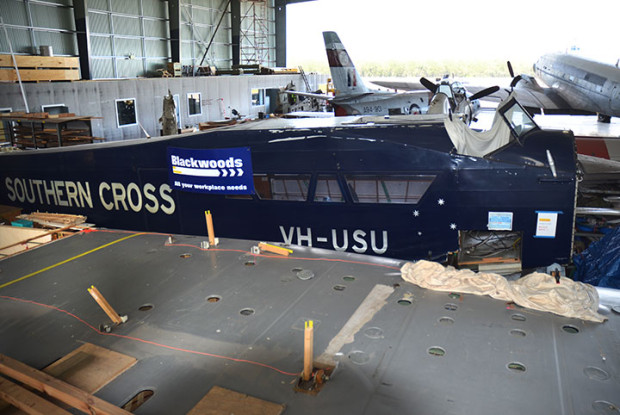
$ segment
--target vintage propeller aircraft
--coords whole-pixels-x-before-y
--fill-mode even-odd
[[[509,61],[508,68],[512,79],[511,86],[515,91],[518,98],[528,110],[542,110],[547,113],[560,113],[577,114],[584,113],[597,114],[599,122],[609,123],[612,116],[620,117],[620,69],[618,65],[614,66],[570,54],[548,54],[539,58],[533,67],[535,75],[548,86],[544,87],[538,84],[535,78],[526,74],[515,75]]]
[[[493,93],[486,95],[489,100],[500,101],[506,98],[510,92],[514,92],[520,103],[532,114],[543,112],[547,114],[598,114],[598,121],[609,123],[612,116],[620,117],[620,67],[569,54],[548,54],[539,58],[533,67],[536,76],[522,73],[515,75],[510,61],[507,62],[509,72],[512,79],[509,89],[500,89]],[[429,87],[428,83],[405,80],[373,80],[373,84],[405,91],[418,91]],[[474,92],[486,90],[484,86],[466,85],[469,91]],[[541,86],[537,78],[545,84]]]
[[[359,115],[390,115],[417,114],[427,111],[430,95],[425,91],[420,91],[400,93],[371,89],[365,84],[343,45],[335,32],[323,32],[327,55],[334,87],[335,95],[330,95],[288,90],[287,93],[305,97],[326,100],[333,107],[336,116]]]
[[[336,32],[323,32],[327,55],[335,91],[335,96],[290,90],[286,93],[312,98],[327,100],[334,109],[336,116],[357,115],[393,115],[431,113],[435,114],[451,112],[455,114],[462,114],[464,121],[469,124],[479,108],[478,99],[497,90],[491,88],[481,91],[473,96],[469,96],[461,84],[447,81],[443,81],[436,85],[425,79],[423,84],[431,93],[420,90],[408,92],[399,92],[376,90],[371,89],[365,84]]]
[[[480,109],[479,99],[485,96],[490,95],[498,91],[499,87],[495,86],[480,90],[475,94],[470,94],[460,82],[444,77],[440,82],[436,84],[426,78],[422,77],[419,82],[433,94],[427,113],[430,114],[438,114],[455,113],[461,115],[465,123],[469,125],[475,118]]]

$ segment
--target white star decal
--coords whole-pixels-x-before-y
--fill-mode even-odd
[[[417,232],[418,236],[422,236],[422,232],[419,231]]]
[[[445,204],[445,200],[443,198],[439,198],[437,203],[439,204],[437,205],[443,206]]]
[[[456,230],[457,229],[457,225],[455,223],[451,223],[450,225],[450,229],[452,230]]]
[[[420,213],[418,210],[414,210],[413,212],[413,216],[416,217],[417,217],[421,214]]]

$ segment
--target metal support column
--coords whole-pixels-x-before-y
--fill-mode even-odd
[[[241,9],[240,0],[233,0],[231,3],[231,29],[232,65],[239,65],[240,63],[241,30]]]
[[[181,7],[180,0],[168,0],[169,21],[170,43],[171,56],[170,57],[172,62],[181,62]]]
[[[74,17],[80,65],[81,79],[86,80],[91,80],[92,78],[91,51],[90,46],[90,35],[88,17],[88,9],[87,0],[73,0]]]
[[[286,4],[287,4],[286,0],[275,0],[275,44],[276,54],[275,58],[277,67],[286,67]]]

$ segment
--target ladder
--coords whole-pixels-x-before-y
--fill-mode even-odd
[[[302,67],[303,66],[298,66],[299,72],[305,84],[306,90],[306,92],[311,92],[310,84],[309,83],[306,75]]]

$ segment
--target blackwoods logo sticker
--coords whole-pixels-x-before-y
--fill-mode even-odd
[[[254,191],[250,147],[215,149],[189,149],[168,147],[169,177],[171,186],[175,189],[185,191],[216,194],[252,194]]]

